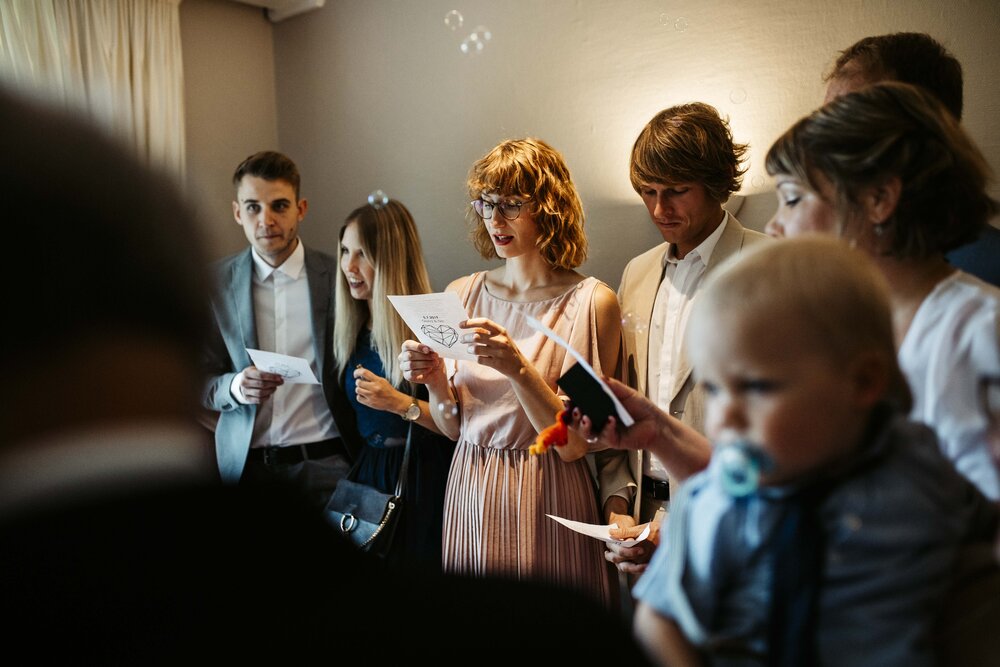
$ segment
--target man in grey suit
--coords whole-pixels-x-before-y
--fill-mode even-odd
[[[606,557],[624,573],[642,573],[658,541],[658,531],[669,501],[671,486],[707,465],[711,449],[702,434],[704,425],[704,391],[695,384],[683,342],[688,313],[706,275],[721,263],[768,237],[743,227],[722,205],[739,189],[744,170],[740,165],[747,146],[734,143],[728,124],[713,107],[702,103],[691,103],[664,109],[648,122],[633,145],[629,177],[665,242],[631,260],[625,268],[619,289],[627,360],[627,382],[672,416],[671,434],[656,455],[643,451],[633,453],[627,477],[620,469],[600,478],[601,486],[616,493],[617,511],[614,519],[622,529],[621,537],[636,537],[649,523],[651,538],[633,547],[610,545]]]
[[[304,247],[297,232],[309,206],[306,199],[299,197],[300,176],[295,163],[278,152],[259,152],[242,161],[233,175],[236,198],[232,205],[236,223],[242,227],[251,247],[217,262],[213,267],[217,287],[211,304],[216,330],[208,347],[203,405],[220,413],[215,430],[216,453],[221,477],[226,482],[284,480],[301,486],[315,503],[324,506],[337,482],[346,475],[356,448],[353,414],[335,379],[330,353],[334,311],[333,299],[338,263],[333,257]],[[284,376],[256,368],[246,349],[251,348],[306,358],[322,385],[284,383]]]

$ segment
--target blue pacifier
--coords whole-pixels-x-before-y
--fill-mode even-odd
[[[722,487],[726,493],[735,498],[741,498],[758,491],[761,473],[769,470],[772,466],[770,458],[759,446],[741,440],[718,445],[715,455],[718,460],[718,470]]]

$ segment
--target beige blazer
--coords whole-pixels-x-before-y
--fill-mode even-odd
[[[650,322],[655,299],[664,270],[663,258],[668,249],[669,243],[663,243],[629,261],[624,271],[618,293],[622,314],[632,313],[639,321]],[[705,393],[695,382],[686,350],[682,341],[678,371],[669,406],[669,413],[703,433]],[[626,380],[629,385],[648,396],[647,386],[649,351],[649,326],[639,332],[632,328],[623,332],[626,355]],[[712,254],[706,270],[706,275],[719,265],[754,244],[769,239],[766,235],[744,228],[733,215],[727,214],[727,224]],[[629,469],[630,479],[620,475],[613,477],[609,474],[600,480],[601,487],[611,492],[627,486],[635,485],[635,501],[633,505],[633,514],[638,522],[641,494],[643,451],[631,452]],[[671,479],[671,490],[673,496],[675,481]]]

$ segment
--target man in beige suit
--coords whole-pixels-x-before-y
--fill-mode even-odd
[[[606,557],[624,573],[642,573],[657,543],[659,527],[668,504],[671,486],[707,465],[711,450],[703,435],[704,391],[695,384],[683,341],[689,309],[709,271],[767,236],[745,228],[722,206],[739,187],[744,171],[739,164],[748,147],[734,143],[727,123],[712,106],[694,102],[662,110],[643,128],[632,149],[630,178],[665,242],[631,260],[625,268],[619,289],[627,357],[627,381],[674,418],[668,457],[641,451],[632,454],[630,475],[602,476],[602,488],[616,490],[618,513],[613,518],[624,530],[621,537],[637,537],[649,522],[651,538],[631,548],[610,545]]]

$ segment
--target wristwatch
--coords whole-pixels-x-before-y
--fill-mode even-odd
[[[415,397],[402,415],[403,419],[409,422],[417,421],[421,415],[421,409],[417,400]]]

